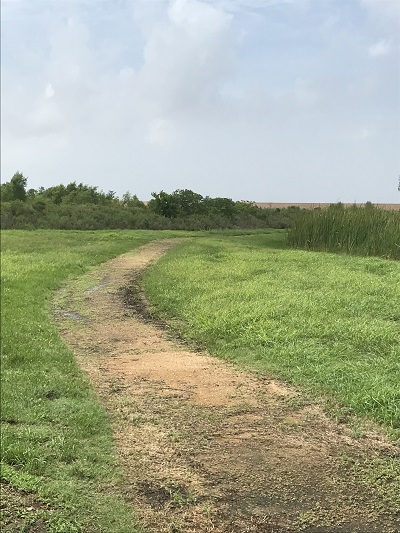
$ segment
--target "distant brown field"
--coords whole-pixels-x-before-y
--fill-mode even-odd
[[[332,204],[328,203],[277,203],[259,202],[255,202],[256,205],[263,208],[287,208],[293,206],[299,207],[305,209],[325,208]],[[400,210],[400,204],[380,204],[378,203],[373,205],[378,208],[388,210]],[[346,207],[350,207],[354,205],[363,207],[366,204],[360,203],[344,203],[343,205]]]

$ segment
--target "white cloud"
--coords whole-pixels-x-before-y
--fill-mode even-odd
[[[197,0],[175,0],[169,5],[168,18],[164,23],[158,25],[150,35],[144,49],[144,65],[138,73],[138,90],[141,96],[153,110],[155,114],[193,112],[206,106],[217,96],[219,83],[228,75],[231,62],[232,42],[230,38],[230,25],[232,17],[221,10]]]
[[[2,95],[3,102],[2,173],[8,179],[18,168],[27,173],[32,187],[76,179],[121,193],[128,189],[147,200],[152,190],[190,188],[204,194],[272,201],[333,201],[338,197],[352,201],[356,190],[364,191],[363,182],[371,183],[366,200],[390,201],[391,188],[382,184],[398,171],[398,102],[395,58],[398,42],[386,24],[376,22],[377,17],[363,17],[355,1],[347,12],[343,0],[172,0],[123,2],[63,1],[55,7],[53,0],[18,1],[9,12],[3,38]],[[387,53],[387,61],[371,61],[366,52],[370,44],[369,53],[376,57]],[[371,11],[380,8],[370,0],[359,0]]]
[[[399,23],[400,11],[400,4],[399,0],[359,0],[362,6],[369,10],[374,14],[386,18],[390,18],[394,17],[397,19],[397,23]]]
[[[295,100],[300,107],[305,108],[310,108],[320,101],[320,97],[319,93],[309,80],[297,79],[295,83],[295,87],[294,94]]]
[[[26,131],[27,135],[38,136],[46,136],[61,132],[64,124],[64,116],[52,102],[42,102],[37,104],[33,110],[26,117]]]
[[[46,86],[45,93],[46,98],[50,99],[54,96],[55,92],[52,84],[50,83]]]
[[[213,36],[219,33],[228,27],[233,16],[227,14],[223,11],[213,6],[197,0],[173,0],[169,8],[169,19],[178,27],[184,30],[190,37],[203,42],[206,36]]]
[[[369,51],[369,55],[372,57],[377,57],[384,56],[388,55],[391,51],[391,45],[389,41],[385,40],[381,40],[370,46]]]
[[[146,141],[150,143],[161,147],[166,148],[172,145],[175,139],[176,135],[175,129],[171,121],[166,120],[161,118],[157,118],[149,123],[146,137]]]
[[[368,140],[375,136],[375,129],[370,126],[366,125],[362,125],[357,127],[353,129],[352,133],[348,136],[349,140],[357,142],[363,142]]]
[[[210,3],[220,6],[223,9],[230,12],[236,12],[240,10],[259,10],[282,6],[283,7],[287,6],[297,8],[302,8],[308,6],[312,2],[317,0],[204,0]]]

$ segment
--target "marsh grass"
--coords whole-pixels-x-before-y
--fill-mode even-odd
[[[282,233],[222,239],[218,237],[199,240],[174,249],[147,272],[144,279],[146,292],[156,314],[163,316],[186,337],[200,343],[219,356],[283,378],[315,395],[326,398],[326,405],[340,419],[351,413],[368,417],[383,425],[393,435],[400,434],[400,327],[400,263],[372,257],[368,258],[286,249]]]
[[[389,211],[376,208],[371,204],[364,207],[354,206],[346,208],[339,204],[335,204],[326,209],[304,210],[299,214],[288,234],[288,244],[294,247],[312,250],[319,250],[369,256],[377,256],[394,259],[400,259],[400,211]]]

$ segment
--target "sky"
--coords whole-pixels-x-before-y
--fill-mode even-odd
[[[400,203],[397,187],[400,170],[400,0],[1,0],[2,37],[1,96],[1,182],[8,181],[17,170],[28,176],[28,187],[37,188],[77,181],[122,195],[126,190],[146,201],[153,192],[189,189],[204,195],[263,202],[351,202]]]

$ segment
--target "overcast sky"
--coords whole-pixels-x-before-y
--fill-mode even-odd
[[[128,190],[147,200],[153,191],[189,188],[204,195],[273,202],[400,202],[397,186],[400,169],[400,0],[2,0],[2,181],[8,181],[18,169],[27,176],[29,188],[79,181],[121,194]]]

